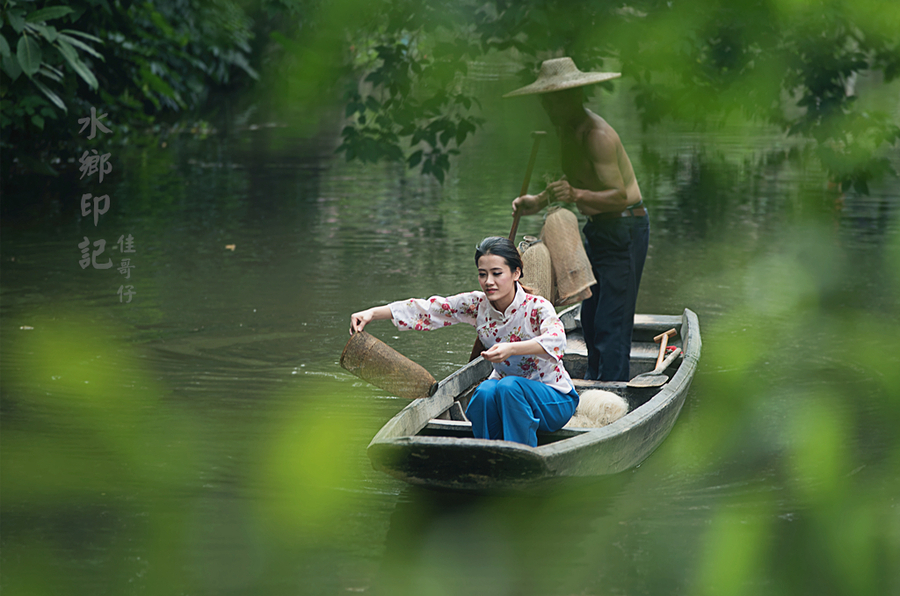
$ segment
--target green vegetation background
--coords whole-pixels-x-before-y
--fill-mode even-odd
[[[900,75],[900,7],[890,0],[722,0],[605,2],[430,0],[255,0],[171,0],[163,2],[76,0],[64,3],[3,0],[0,34],[0,119],[4,156],[4,179],[26,170],[53,173],[54,157],[67,154],[80,118],[93,107],[118,124],[119,135],[164,134],[174,123],[209,112],[223,93],[239,92],[299,127],[314,125],[320,108],[342,105],[347,121],[339,150],[351,161],[397,160],[443,180],[452,156],[481,124],[479,100],[464,84],[472,62],[507,52],[522,64],[522,81],[530,81],[542,58],[571,55],[582,69],[620,69],[647,127],[667,117],[711,127],[735,114],[776,125],[787,133],[813,140],[808,149],[836,182],[866,193],[869,182],[892,171],[883,152],[900,138],[894,102],[858,101],[857,79],[876,77],[876,90]]]

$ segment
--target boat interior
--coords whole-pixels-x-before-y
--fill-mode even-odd
[[[649,401],[663,387],[630,387],[626,381],[589,381],[583,379],[587,366],[587,349],[580,328],[567,330],[567,348],[563,362],[579,393],[589,389],[599,389],[615,393],[626,398],[629,413]],[[433,419],[419,432],[418,436],[440,436],[462,438],[473,438],[471,424],[466,418],[464,413],[470,399],[481,379],[463,392],[449,408]],[[630,378],[654,370],[661,346],[652,339],[667,329],[661,329],[658,320],[644,322],[638,316],[634,327],[631,355]],[[575,436],[593,429],[590,428],[565,428],[552,433],[538,433],[539,446]],[[677,317],[677,324],[670,325],[676,329],[676,335],[667,342],[669,346],[682,346],[680,334],[681,318]],[[670,379],[682,361],[679,357],[664,372]]]

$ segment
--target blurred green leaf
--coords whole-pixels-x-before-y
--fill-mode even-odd
[[[58,69],[46,63],[42,63],[39,73],[44,76],[56,82],[63,82],[63,73]]]
[[[729,596],[750,595],[755,593],[751,587],[753,580],[761,575],[767,543],[766,524],[758,521],[751,524],[746,522],[747,514],[736,511],[729,511],[723,506],[711,521],[711,527],[705,538],[705,550],[699,570],[700,575],[698,589],[694,592],[701,595],[718,596]],[[757,521],[761,518],[754,516]]]
[[[2,63],[4,70],[14,82],[21,74],[22,70],[16,57],[12,56],[4,56],[2,59]]]
[[[170,38],[175,37],[174,29],[172,27],[163,15],[158,11],[151,8],[148,15],[151,21],[159,28],[163,35]]]
[[[73,46],[64,39],[60,38],[56,46],[60,53],[72,68],[92,89],[96,89],[99,84],[96,77],[92,71],[82,62]]]
[[[29,35],[23,35],[19,40],[17,47],[17,59],[22,70],[27,76],[31,77],[38,72],[42,61],[42,57],[40,45]]]
[[[61,32],[58,36],[59,43],[65,42],[71,46],[79,48],[84,51],[103,61],[103,57],[100,53],[90,46],[79,40],[72,37],[64,32]]]
[[[57,39],[58,34],[55,28],[51,26],[47,26],[38,24],[28,24],[28,29],[36,32],[46,39],[48,43],[52,43]]]
[[[177,99],[177,95],[173,88],[160,77],[153,73],[149,66],[143,66],[140,71],[141,80],[152,89],[165,96],[173,99]]]
[[[47,20],[51,20],[63,17],[74,12],[73,8],[61,6],[57,6],[53,7],[46,7],[35,11],[29,14],[25,19],[26,22],[31,23],[42,22]]]
[[[73,30],[69,29],[65,29],[60,31],[61,34],[65,34],[69,36],[76,36],[81,37],[86,39],[100,44],[105,43],[101,39],[95,36],[82,31]]]
[[[54,92],[48,88],[48,87],[38,80],[34,79],[33,82],[38,88],[52,103],[65,112],[67,112],[67,107],[62,99]]]
[[[5,58],[11,56],[11,50],[4,36],[0,33],[0,57]]]
[[[24,16],[25,12],[23,9],[11,9],[6,14],[6,16],[16,33],[20,33],[21,34],[25,26],[25,20]]]

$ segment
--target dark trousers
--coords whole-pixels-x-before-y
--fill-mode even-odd
[[[588,350],[588,366],[585,378],[593,380],[616,381],[629,381],[630,350],[637,294],[649,244],[649,217],[645,215],[637,217],[622,217],[588,222],[585,226],[586,248],[597,284],[591,288],[593,295],[582,303],[581,321]]]

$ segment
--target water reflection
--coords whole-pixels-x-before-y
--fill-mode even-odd
[[[493,495],[445,494],[419,489],[409,489],[400,494],[391,518],[375,594],[450,594],[463,592],[478,594],[536,594],[579,593],[609,573],[619,573],[617,561],[597,559],[593,565],[588,553],[598,547],[599,534],[602,542],[617,530],[618,524],[611,511],[622,496],[631,476],[624,475],[600,481],[563,482],[542,492],[516,495]]]

